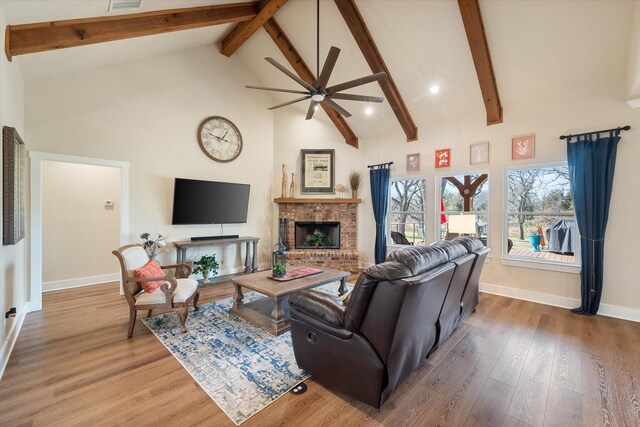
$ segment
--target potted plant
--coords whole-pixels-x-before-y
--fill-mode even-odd
[[[349,175],[349,179],[350,185],[352,192],[352,198],[356,199],[362,176],[360,172],[356,171],[351,171]]]
[[[306,242],[307,246],[316,246],[316,247],[324,245],[326,241],[326,237],[322,232],[318,231],[314,231],[314,233],[308,236],[307,235]]]
[[[541,234],[539,234],[539,227],[533,226],[535,227],[530,228],[529,231],[529,240],[534,252],[539,252],[539,248],[541,241]]]
[[[273,264],[272,269],[272,277],[277,278],[284,277],[286,274],[286,264],[282,264],[278,263],[279,264]]]
[[[194,265],[196,266],[193,271],[193,274],[202,273],[203,279],[203,283],[207,283],[210,273],[214,276],[217,275],[219,265],[216,260],[215,255],[203,255],[198,261],[194,261]]]

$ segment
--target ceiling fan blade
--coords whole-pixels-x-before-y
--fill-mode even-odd
[[[319,103],[315,101],[311,101],[308,111],[307,110],[306,120],[310,120],[313,116],[316,110],[318,104]]]
[[[247,88],[260,90],[271,91],[282,92],[300,94],[308,94],[308,91],[294,90],[286,89],[274,88],[266,87],[262,87],[246,85],[245,87]]]
[[[329,107],[341,115],[345,117],[351,117],[351,114],[339,105],[333,101],[329,98],[325,98],[322,102],[326,103]]]
[[[373,102],[380,103],[384,101],[383,97],[370,96],[351,94],[334,93],[336,94],[327,95],[334,99],[338,99],[356,101],[360,101]]]
[[[318,91],[323,91],[325,88],[335,65],[339,54],[340,53],[340,49],[332,45],[328,54],[319,77],[314,85]]]
[[[376,81],[388,78],[386,72],[380,72],[367,76],[356,79],[330,87],[326,88],[326,92],[331,93],[335,93],[358,86],[366,84],[375,81]]]
[[[309,95],[302,97],[274,106],[267,109],[270,110],[272,110],[289,105],[295,103],[308,99],[309,99],[312,97]]]
[[[283,66],[276,61],[270,57],[265,57],[266,60],[295,81],[305,88],[310,91],[316,91],[313,87]]]

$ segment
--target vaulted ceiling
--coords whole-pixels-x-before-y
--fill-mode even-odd
[[[637,31],[632,31],[638,1],[480,1],[480,9],[500,97],[507,122],[509,106],[558,92],[588,89],[612,80],[628,78],[627,71],[639,67],[628,62],[638,57],[629,53],[637,44]],[[356,0],[357,6],[414,120],[424,126],[431,122],[466,116],[486,109],[457,1],[383,0]],[[26,81],[133,60],[197,46],[209,46],[219,52],[221,42],[236,24],[220,25],[19,56],[13,59],[21,68]],[[335,84],[372,73],[370,68],[334,1],[321,0],[320,57],[322,62],[331,46],[339,46],[341,52],[330,81]],[[109,0],[78,1],[70,0],[2,0],[8,25],[112,15],[107,11]],[[311,71],[316,74],[316,4],[309,0],[288,0],[274,17]],[[268,55],[292,69],[285,58],[264,29],[260,28],[232,54],[234,59],[253,71],[256,80],[243,83],[297,89],[296,84],[262,59]],[[343,105],[354,115],[345,121],[360,139],[400,131],[401,127],[388,102],[374,106],[374,115],[364,115],[365,103],[342,101]],[[145,0],[139,12],[241,2],[230,0]],[[384,96],[379,84],[373,83],[356,89],[358,94]],[[286,94],[273,94],[270,106],[294,98]],[[295,109],[304,120],[307,104],[285,107]],[[433,94],[428,90],[433,84],[440,87],[439,93]],[[317,113],[314,119],[328,120],[324,113]],[[428,126],[419,130],[420,134],[428,134]],[[621,103],[628,94],[621,94]]]

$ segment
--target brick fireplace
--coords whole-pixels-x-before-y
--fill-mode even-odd
[[[299,264],[315,266],[321,266],[348,271],[356,271],[359,264],[359,256],[357,248],[357,205],[361,199],[319,198],[315,199],[281,198],[275,200],[279,207],[279,218],[287,220],[287,231],[283,237],[290,249],[287,253],[288,264]],[[315,232],[325,235],[326,239],[317,247],[307,242],[306,236]],[[305,237],[301,238],[301,232]]]

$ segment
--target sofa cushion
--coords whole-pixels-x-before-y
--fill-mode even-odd
[[[137,278],[150,278],[161,277],[166,276],[159,264],[155,260],[151,260],[145,264],[141,267],[134,270],[134,276]],[[152,293],[163,284],[166,280],[159,280],[155,281],[141,282],[140,284],[144,291],[148,293]]]
[[[462,245],[466,248],[468,252],[472,252],[477,251],[484,248],[484,246],[480,240],[476,238],[467,236],[456,237],[452,242],[458,243]]]
[[[447,254],[449,260],[453,260],[460,257],[468,254],[468,249],[463,245],[454,241],[450,241],[442,240],[435,242],[431,243],[430,246],[441,249]]]
[[[431,246],[421,245],[396,250],[387,257],[387,262],[370,267],[364,271],[369,277],[386,280],[391,280],[418,275],[434,268],[448,261],[447,255],[442,251]],[[394,263],[388,261],[396,261]]]
[[[177,283],[177,286],[173,293],[172,303],[183,303],[196,292],[198,283],[195,279],[176,279]],[[151,293],[141,292],[135,295],[136,301],[135,305],[137,306],[153,304],[164,304],[166,301],[165,293],[160,291]]]

